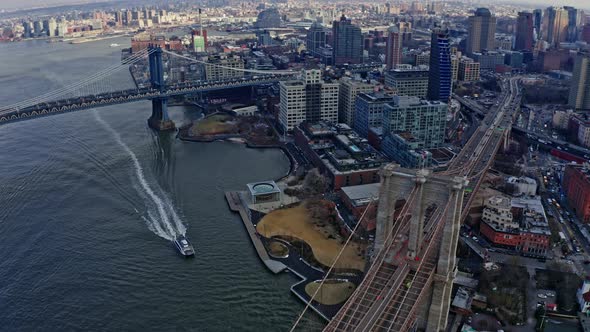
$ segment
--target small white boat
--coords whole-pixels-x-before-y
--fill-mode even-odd
[[[193,246],[189,243],[187,238],[182,235],[180,235],[175,238],[174,243],[179,253],[186,257],[193,256],[195,254]]]

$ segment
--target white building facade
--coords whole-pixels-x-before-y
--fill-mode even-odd
[[[312,123],[317,122],[321,120],[333,123],[338,123],[338,109],[339,87],[339,83],[327,83],[322,80],[322,72],[319,70],[306,70],[303,75],[303,79],[298,80],[284,81],[280,83],[280,98],[279,121],[284,131],[289,131],[304,121]]]

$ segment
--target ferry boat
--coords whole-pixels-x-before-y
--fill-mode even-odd
[[[193,247],[188,240],[184,235],[180,235],[175,238],[174,242],[175,246],[180,253],[182,255],[186,257],[193,256],[195,255],[194,249]]]

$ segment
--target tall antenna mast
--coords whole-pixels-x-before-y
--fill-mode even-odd
[[[198,13],[200,29],[200,37],[204,38],[203,33],[203,29],[201,17],[201,12],[202,12],[201,8],[199,8]]]

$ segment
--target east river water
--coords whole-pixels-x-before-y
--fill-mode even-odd
[[[136,102],[19,122],[0,126],[0,331],[28,331],[107,330],[111,331],[180,330],[207,331],[287,331],[304,306],[288,290],[297,279],[289,274],[271,275],[259,261],[238,216],[229,211],[223,195],[224,191],[245,188],[245,183],[278,178],[288,171],[289,161],[280,150],[256,150],[232,143],[186,143],[175,139],[174,134],[157,134],[147,128],[146,121],[151,111],[149,102]],[[128,46],[129,40],[121,38],[74,45],[40,41],[0,44],[0,106],[26,99],[70,84],[120,61],[120,48]],[[178,233],[185,233],[195,246],[197,254],[194,259],[182,259],[168,240]],[[193,116],[196,111],[181,107],[171,107],[171,115],[178,124]],[[317,330],[323,326],[317,316],[307,315],[301,330]],[[129,87],[129,72],[116,76],[110,84]],[[109,47],[118,42],[122,47]]]

